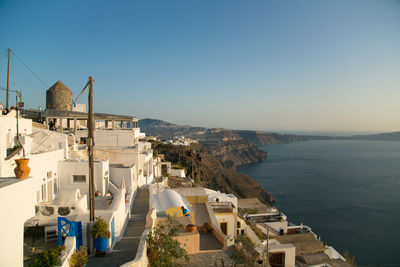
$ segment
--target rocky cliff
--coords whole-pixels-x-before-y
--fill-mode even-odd
[[[154,142],[152,146],[154,151],[160,154],[163,154],[166,160],[182,166],[186,168],[188,176],[192,176],[192,172],[196,184],[212,189],[227,193],[232,193],[241,198],[246,198],[257,197],[264,203],[270,203],[274,202],[274,199],[269,192],[264,189],[260,184],[247,175],[241,174],[231,169],[225,167],[214,157],[208,153],[208,150],[199,144],[192,144],[190,147],[169,145],[157,142]]]
[[[267,153],[257,148],[258,145],[262,145],[291,142],[295,141],[306,140],[306,138],[293,135],[289,135],[274,133],[270,133],[258,131],[252,131],[234,130],[218,128],[208,128],[185,126],[181,126],[163,121],[150,119],[144,119],[139,121],[139,126],[143,132],[161,139],[169,139],[175,136],[185,136],[199,141],[207,150],[210,154],[221,162],[225,167],[235,169],[236,166],[249,163],[253,163],[262,161],[267,157]]]

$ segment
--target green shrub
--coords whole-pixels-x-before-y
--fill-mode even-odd
[[[103,218],[99,216],[100,217],[96,217],[96,220],[93,226],[91,233],[94,239],[99,238],[97,237],[105,238],[109,238],[110,236],[109,225]]]
[[[261,241],[267,239],[266,233],[265,235],[254,223],[249,222],[247,223],[256,235]]]
[[[244,215],[244,214],[248,213],[246,214],[255,214],[259,213],[258,209],[256,208],[243,208],[245,209],[240,209],[240,211],[239,212]]]
[[[260,260],[260,255],[255,249],[254,245],[248,237],[241,235],[237,237],[236,243],[241,243],[241,249],[237,251],[235,250],[230,257],[233,260],[238,264],[244,266],[254,267],[256,266],[265,266],[265,263],[264,265],[260,265],[258,262],[259,258]]]
[[[60,260],[61,252],[66,249],[63,245],[63,247],[57,246],[59,247],[49,249],[37,254],[33,260],[29,265],[29,267],[50,267],[54,266],[61,265],[61,258]]]
[[[75,251],[69,260],[69,263],[70,267],[84,267],[85,265],[88,261],[87,248],[82,246],[81,246],[79,250],[75,250]]]
[[[154,267],[169,266],[177,266],[173,261],[173,259],[184,257],[187,261],[187,257],[185,249],[181,248],[179,242],[172,237],[176,236],[179,230],[183,229],[183,225],[174,219],[168,216],[167,222],[159,224],[152,229],[148,235],[146,240],[147,246],[147,254],[149,261],[150,266]]]

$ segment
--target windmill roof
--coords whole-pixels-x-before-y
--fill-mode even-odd
[[[70,89],[64,84],[59,80],[60,81],[57,81],[54,85],[50,87],[47,91],[64,90],[65,90],[72,93]]]

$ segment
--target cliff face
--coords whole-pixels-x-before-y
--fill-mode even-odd
[[[161,139],[168,139],[173,137],[182,135],[199,141],[207,150],[210,154],[221,162],[225,167],[235,169],[236,166],[244,164],[259,162],[263,160],[267,157],[267,152],[257,149],[257,145],[261,145],[281,143],[291,142],[295,141],[306,140],[306,138],[293,135],[286,135],[275,133],[270,133],[258,131],[251,131],[233,130],[217,128],[210,129],[200,127],[182,126],[158,120],[145,119],[139,121],[139,125],[143,132]]]
[[[258,162],[264,160],[267,156],[266,152],[258,149],[257,146],[261,145],[281,143],[304,140],[307,139],[292,135],[287,135],[257,131],[244,131],[215,128],[211,129],[199,127],[181,126],[163,121],[150,119],[139,120],[139,128],[148,135],[154,136],[161,140],[170,139],[177,136],[184,136],[199,141],[199,144],[193,144],[189,147],[168,145],[154,141],[153,149],[159,153],[165,155],[165,159],[173,163],[179,163],[187,169],[188,176],[192,176],[193,170],[193,177],[196,183],[208,188],[234,194],[240,198],[258,197],[263,203],[271,203],[275,199],[260,184],[247,175],[241,174],[235,171],[236,166],[243,164]]]
[[[207,149],[209,153],[221,162],[225,167],[235,169],[236,166],[244,164],[259,162],[265,159],[267,156],[266,152],[258,149],[255,144],[243,138],[237,133],[235,131],[223,129],[209,129],[199,134],[196,135],[197,140]]]
[[[165,160],[170,161],[175,164],[179,164],[186,168],[189,176],[193,173],[193,177],[196,183],[202,186],[227,193],[232,193],[241,198],[247,198],[256,197],[265,203],[272,203],[274,199],[269,192],[264,189],[260,184],[247,175],[241,174],[231,169],[224,167],[219,160],[208,153],[208,150],[199,144],[193,144],[189,147],[179,147],[155,142],[152,147],[154,151],[156,151],[160,154],[164,154]]]

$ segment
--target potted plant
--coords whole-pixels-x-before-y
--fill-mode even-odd
[[[69,263],[70,267],[84,267],[88,261],[88,258],[87,251],[86,247],[81,246],[79,250],[75,250],[75,251],[69,260]]]
[[[202,232],[206,234],[207,234],[212,231],[212,228],[206,221],[201,228]]]
[[[97,252],[105,252],[107,248],[108,244],[108,239],[110,236],[109,225],[103,218],[99,216],[100,217],[96,217],[96,220],[93,226],[91,233],[92,235],[95,240],[95,247]]]
[[[192,232],[196,230],[196,225],[192,224],[188,224],[185,226],[185,230],[188,232]]]

